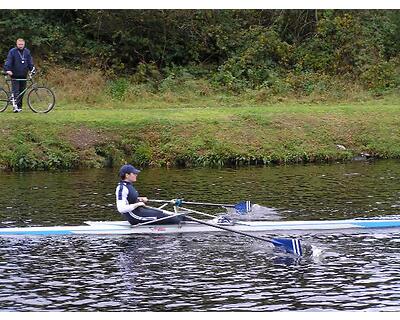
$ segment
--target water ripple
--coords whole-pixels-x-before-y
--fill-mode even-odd
[[[0,311],[336,311],[400,311],[400,238],[398,230],[377,230],[369,232],[294,232],[268,235],[273,236],[296,236],[315,250],[312,254],[300,259],[274,250],[270,245],[231,234],[214,234],[171,236],[108,237],[79,236],[17,237],[0,237]],[[143,170],[139,187],[143,194],[166,199],[184,196],[191,200],[223,202],[235,202],[246,198],[266,207],[283,219],[325,219],[400,213],[400,164],[396,162],[381,162],[374,164],[359,164],[230,169]],[[5,226],[81,224],[86,220],[119,219],[112,204],[115,173],[107,170],[94,170],[89,172],[0,174],[0,221]],[[55,200],[60,212],[54,213]],[[93,180],[99,183],[93,192]]]

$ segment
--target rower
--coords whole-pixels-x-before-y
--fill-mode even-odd
[[[116,188],[116,203],[118,211],[131,225],[135,225],[141,223],[166,217],[169,216],[161,210],[153,208],[146,207],[147,197],[140,197],[138,192],[135,188],[133,184],[135,182],[140,171],[131,165],[127,164],[121,167],[119,172],[120,180]],[[182,215],[177,217],[172,217],[156,223],[158,224],[179,224],[184,218]]]

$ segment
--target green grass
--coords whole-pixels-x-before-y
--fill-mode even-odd
[[[156,166],[201,166],[312,162],[321,161],[348,160],[362,152],[368,152],[379,158],[400,158],[400,97],[390,96],[377,100],[369,99],[363,101],[343,103],[316,103],[291,101],[278,103],[259,102],[246,96],[221,95],[188,98],[184,96],[168,100],[158,96],[151,99],[126,102],[113,101],[101,104],[75,103],[60,102],[50,114],[35,114],[26,108],[19,114],[12,114],[10,109],[0,115],[0,131],[2,138],[0,145],[0,166],[5,169],[22,170],[43,170],[63,168],[116,166],[124,162],[133,162],[139,166],[151,165]],[[337,144],[345,145],[346,150],[338,150]]]
[[[18,121],[28,121],[55,125],[68,123],[95,124],[101,125],[105,124],[122,125],[157,122],[189,122],[202,121],[206,122],[223,121],[231,121],[240,118],[268,119],[280,115],[297,116],[328,115],[339,116],[364,115],[373,115],[382,116],[397,115],[400,99],[397,101],[393,98],[386,100],[373,100],[362,103],[332,104],[281,104],[269,105],[244,102],[233,105],[221,105],[213,101],[206,104],[185,106],[180,104],[163,104],[157,107],[153,103],[150,109],[150,102],[144,105],[140,103],[109,107],[90,107],[77,104],[63,104],[56,106],[55,110],[47,114],[34,114],[29,109],[25,108],[23,113],[15,115],[9,111],[1,114],[0,123]]]

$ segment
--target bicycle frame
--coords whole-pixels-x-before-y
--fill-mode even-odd
[[[34,83],[33,79],[33,76],[29,76],[28,78],[24,79],[16,79],[12,78],[7,75],[5,75],[5,80],[7,87],[7,93],[10,100],[11,102],[13,92],[12,91],[12,84],[10,85],[13,81],[25,81],[27,82],[27,86],[26,87],[23,91],[19,93],[17,97],[14,97],[14,100],[17,101],[21,98],[22,98],[25,93],[36,84]],[[30,82],[29,86],[28,83],[28,82]]]
[[[0,88],[0,95],[1,93],[0,102],[0,112],[5,111],[10,103],[13,104],[14,112],[19,112],[23,110],[17,108],[17,106],[21,101],[26,92],[27,105],[33,112],[38,113],[47,113],[53,109],[56,101],[54,92],[49,88],[43,85],[37,84],[33,79],[36,72],[30,72],[27,76],[27,78],[14,78],[10,77],[5,71],[1,72],[5,77],[6,84]],[[23,91],[19,92],[17,96],[14,98],[12,87],[14,81],[26,81],[27,83],[26,87]]]

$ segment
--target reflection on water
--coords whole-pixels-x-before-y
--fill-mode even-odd
[[[131,238],[127,237],[51,237],[28,239],[0,239],[1,251],[0,305],[2,310],[34,311],[47,310],[117,311],[150,310],[156,311],[229,310],[254,310],[261,311],[286,310],[399,310],[400,288],[399,273],[400,269],[399,242],[392,240],[393,234],[387,233],[376,237],[372,234],[316,236],[305,235],[304,238],[330,251],[322,260],[307,258],[294,262],[292,257],[276,255],[267,245],[232,235],[176,236]]]
[[[82,236],[0,237],[0,311],[137,311],[194,311],[198,310],[297,311],[339,310],[400,311],[400,239],[397,228],[392,230],[329,232],[296,232],[275,234],[279,236],[293,235],[317,249],[314,255],[298,259],[275,251],[267,244],[233,234],[203,234],[164,236]],[[400,164],[394,161],[385,161],[372,164],[360,163],[334,165],[231,169],[144,170],[137,185],[142,194],[159,199],[182,197],[191,200],[235,203],[240,200],[249,200],[270,208],[284,219],[323,219],[336,217],[369,216],[388,214],[399,214],[399,194]],[[86,220],[120,219],[114,207],[115,172],[108,170],[90,170],[86,172],[28,173],[0,173],[0,221],[3,226],[81,224]]]

